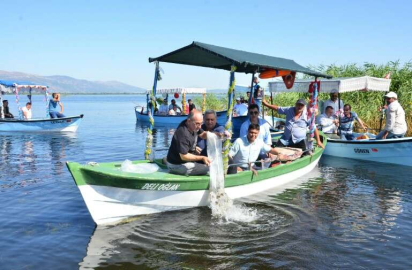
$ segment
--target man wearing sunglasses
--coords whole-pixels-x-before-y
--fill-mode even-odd
[[[393,92],[389,92],[389,93],[385,95],[386,101],[388,106],[385,112],[386,116],[386,124],[383,131],[382,131],[377,135],[376,139],[402,138],[406,134],[407,126],[405,118],[405,114],[404,110],[400,104],[397,99],[397,94]]]
[[[301,148],[307,155],[307,147],[305,139],[306,139],[307,130],[310,125],[310,121],[304,106],[308,105],[304,99],[298,99],[296,102],[294,107],[281,107],[276,105],[272,105],[267,102],[263,99],[263,105],[271,109],[276,111],[280,114],[284,114],[286,116],[285,127],[284,133],[275,146],[281,147],[285,147],[285,146],[297,148]],[[321,141],[318,130],[315,127],[315,137],[318,147],[325,148]]]
[[[248,132],[248,129],[251,124],[258,124],[260,128],[258,138],[262,140],[265,144],[272,145],[272,139],[270,133],[270,126],[268,122],[266,120],[259,118],[259,108],[257,104],[252,104],[248,107],[248,111],[249,119],[243,123],[240,129],[240,133],[239,137],[241,138],[247,136]]]
[[[209,170],[210,161],[207,156],[201,156],[196,153],[196,145],[198,136],[203,139],[207,139],[207,132],[206,132],[200,128],[203,123],[203,116],[201,112],[194,109],[189,114],[187,119],[181,122],[173,136],[172,141],[167,156],[167,166],[170,172],[170,173],[182,175],[205,175]]]

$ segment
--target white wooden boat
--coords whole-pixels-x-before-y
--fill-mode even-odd
[[[44,95],[47,103],[46,106],[47,110],[48,110],[49,94],[46,86],[23,82],[16,82],[0,80],[0,104],[2,104],[3,97],[3,93],[14,94],[16,97],[16,101],[19,113],[18,118],[3,118],[3,109],[0,110],[0,132],[76,132],[83,117],[83,115],[72,116],[61,118],[49,118],[51,117],[41,118],[23,119],[21,110],[22,108],[19,102],[19,95],[26,94],[31,102],[31,96],[35,93]],[[48,111],[44,112],[48,117]]]
[[[401,138],[397,139],[375,140],[374,135],[366,134],[371,139],[357,140],[352,140],[332,139],[328,138],[328,145],[325,150],[324,155],[364,160],[411,166],[412,166],[412,137]],[[365,76],[363,77],[332,79],[328,80],[324,79],[320,80],[320,91],[323,93],[329,93],[333,91],[340,93],[356,91],[381,91],[385,92],[389,90],[391,80],[388,79]],[[283,82],[269,82],[269,90],[277,93],[282,92],[306,92],[311,81],[307,80],[297,80],[292,89],[285,89]],[[364,134],[362,133],[354,133],[356,138]]]

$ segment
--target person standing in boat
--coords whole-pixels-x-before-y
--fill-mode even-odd
[[[163,103],[160,105],[158,113],[161,115],[168,115],[169,109],[168,110],[167,98],[165,98],[164,100],[163,98]]]
[[[376,137],[376,139],[381,139],[402,138],[406,133],[407,129],[407,125],[405,117],[405,113],[404,110],[400,104],[397,99],[397,94],[393,92],[389,92],[389,93],[385,95],[386,101],[388,105],[385,112],[386,118],[386,124],[383,131],[380,132]]]
[[[327,106],[324,114],[321,115],[319,119],[319,125],[321,126],[321,130],[326,134],[328,135],[335,134],[337,133],[337,129],[339,124],[339,120],[335,117],[334,112],[334,110],[332,106]]]
[[[27,102],[25,107],[22,108],[23,116],[24,119],[27,120],[31,119],[32,118],[31,103],[29,102]]]
[[[367,129],[363,122],[358,116],[355,112],[351,112],[351,107],[349,104],[345,104],[344,107],[344,111],[343,115],[340,119],[340,124],[338,130],[338,135],[339,133],[341,139],[352,140],[354,140],[353,129],[354,120],[357,120],[358,122],[365,131],[367,131]]]
[[[63,114],[64,110],[63,105],[60,100],[60,94],[58,93],[53,93],[52,95],[52,99],[50,99],[49,104],[49,114],[51,118],[62,118],[66,116]],[[59,104],[60,110],[57,107]]]
[[[241,98],[239,97],[237,97],[236,100],[236,104],[234,105],[233,112],[234,115],[232,116],[246,116],[248,111],[248,106],[245,104],[241,102]]]
[[[176,103],[175,99],[173,99],[172,98],[171,103],[169,106],[169,111],[173,109],[173,106],[176,106],[179,111],[182,112],[182,108],[179,107]]]
[[[189,114],[187,119],[181,122],[173,136],[166,160],[167,160],[167,166],[170,172],[170,173],[182,175],[205,175],[209,170],[210,161],[207,156],[201,156],[196,153],[196,146],[198,137],[203,139],[207,139],[207,133],[201,127],[203,123],[203,117],[202,112],[193,109]]]
[[[326,108],[330,106],[333,108],[333,114],[336,114],[339,110],[340,108],[342,111],[343,107],[343,101],[338,99],[338,91],[336,90],[332,90],[330,94],[330,99],[327,100],[323,102],[323,109],[322,113],[326,113]]]
[[[7,118],[14,118],[14,115],[10,113],[9,108],[8,100],[3,100],[2,105],[3,103],[3,109],[4,117]]]
[[[205,112],[204,119],[204,123],[201,127],[202,130],[217,133],[218,137],[225,133],[225,131],[224,126],[221,125],[217,123],[217,116],[215,111],[213,110],[208,110]],[[196,152],[203,156],[207,156],[207,140],[200,138],[197,140]]]
[[[262,88],[260,87],[259,82],[257,77],[254,77],[254,81],[253,81],[255,85],[253,87],[253,98],[254,102],[253,103],[258,105],[260,113],[262,110],[261,106],[263,95]]]
[[[193,109],[196,109],[196,107],[194,103],[193,103],[191,99],[188,99],[188,112],[186,113],[190,113]]]
[[[286,116],[284,133],[275,146],[282,147],[288,146],[289,147],[300,148],[304,151],[308,150],[306,143],[306,138],[307,130],[311,123],[306,111],[305,108],[307,104],[304,99],[298,99],[296,102],[294,107],[282,107],[275,105],[270,105],[267,101],[263,99],[263,105],[271,109],[276,111],[280,114],[284,114]],[[317,145],[322,148],[325,148],[320,139],[319,133],[316,127],[314,133]]]

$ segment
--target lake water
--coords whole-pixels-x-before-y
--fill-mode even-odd
[[[296,180],[283,189],[272,190],[238,202],[256,212],[257,218],[249,222],[226,222],[212,217],[210,209],[206,207],[140,217],[129,223],[107,228],[96,228],[77,188],[65,165],[66,160],[84,163],[91,161],[102,162],[142,159],[145,145],[145,126],[136,123],[134,105],[144,103],[145,96],[67,96],[62,98],[66,115],[85,114],[77,134],[0,134],[0,269],[196,269],[411,269],[412,237],[412,168],[385,164],[327,157],[322,158],[318,167],[309,174]],[[167,146],[174,131],[162,126],[156,130],[155,147]],[[42,97],[34,96],[34,115],[44,116]],[[10,102],[11,111],[15,112],[14,103]]]

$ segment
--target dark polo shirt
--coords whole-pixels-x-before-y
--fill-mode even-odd
[[[167,160],[168,162],[176,165],[186,163],[186,162],[181,159],[180,154],[185,154],[189,153],[194,154],[198,135],[204,132],[201,128],[198,132],[190,132],[185,124],[187,120],[183,120],[179,125],[176,131],[173,136],[172,140],[167,156]]]

